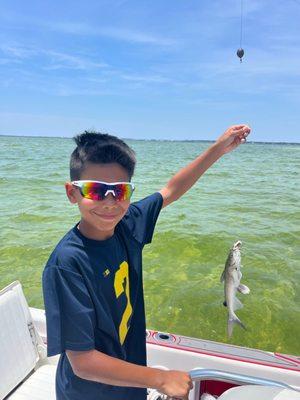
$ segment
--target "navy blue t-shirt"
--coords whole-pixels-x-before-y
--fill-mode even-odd
[[[47,324],[48,357],[61,353],[56,376],[56,390],[57,400],[146,400],[146,389],[114,386],[82,379],[74,374],[65,352],[66,350],[83,351],[94,349],[117,358],[140,365],[146,365],[145,317],[142,278],[142,250],[144,245],[151,242],[154,229],[163,201],[161,194],[157,192],[137,202],[131,204],[126,214],[116,227],[113,237],[103,241],[92,240],[83,236],[76,226],[67,233],[58,244],[49,259],[43,273],[43,287]]]

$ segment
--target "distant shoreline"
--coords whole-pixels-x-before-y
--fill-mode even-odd
[[[194,139],[181,139],[183,140],[177,139],[143,139],[125,138],[123,137],[120,139],[125,140],[135,141],[154,142],[193,142],[214,143],[215,141],[216,140]],[[10,137],[31,138],[50,138],[57,139],[72,139],[72,137],[58,136],[48,136],[26,135],[10,135],[0,134],[0,138],[3,137]],[[247,141],[248,144],[264,144],[285,145],[300,145],[300,142],[277,142],[255,141]]]

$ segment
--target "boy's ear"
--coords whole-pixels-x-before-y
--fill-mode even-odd
[[[66,182],[65,185],[66,194],[70,202],[74,204],[78,202],[77,201],[75,193],[76,188],[70,182]]]

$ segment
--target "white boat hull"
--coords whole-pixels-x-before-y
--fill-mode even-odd
[[[170,369],[175,369],[189,371],[195,370],[200,368],[204,369],[224,371],[234,374],[240,374],[248,376],[277,381],[300,390],[300,357],[269,352],[248,348],[172,334],[148,330],[147,333],[147,358],[149,366],[159,366]],[[201,384],[196,384],[194,389],[190,396],[190,400],[194,400],[199,399],[200,395],[206,390],[215,395],[219,395],[225,390],[230,387],[240,384],[240,382],[221,382],[214,379],[204,379]],[[46,344],[46,326],[44,312],[43,310],[31,308],[31,313],[39,333]],[[51,362],[56,362],[56,359]]]

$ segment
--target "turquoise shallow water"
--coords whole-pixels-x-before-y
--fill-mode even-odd
[[[147,319],[149,328],[213,340],[228,342],[226,335],[226,310],[223,306],[223,288],[219,279],[230,247],[236,239],[243,240],[242,262],[243,266],[243,282],[251,288],[249,296],[239,296],[245,307],[237,313],[248,329],[244,331],[237,326],[229,343],[292,354],[300,354],[300,261],[299,238],[300,222],[299,199],[300,145],[262,144],[249,143],[220,159],[185,196],[161,212],[152,244],[146,247],[144,253],[144,279]],[[41,274],[47,258],[61,236],[77,222],[79,214],[75,206],[69,204],[64,193],[64,183],[68,176],[69,156],[74,147],[71,139],[53,138],[0,137],[0,202],[1,206],[0,267],[0,288],[17,279],[21,281],[29,304],[35,307],[43,307],[41,287]],[[210,145],[204,142],[128,141],[137,153],[138,164],[134,181],[137,187],[133,200],[137,200],[161,188],[173,174]]]

